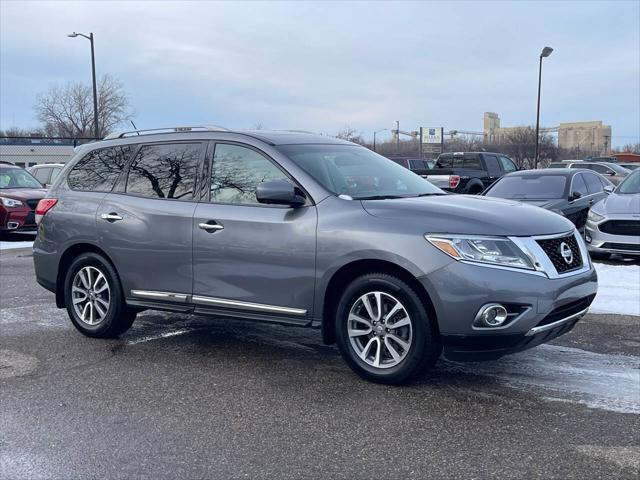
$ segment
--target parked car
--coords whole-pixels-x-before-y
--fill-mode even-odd
[[[59,163],[51,164],[39,164],[31,167],[27,169],[40,183],[46,187],[49,187],[57,177],[61,171],[64,167],[64,164]]]
[[[619,163],[618,165],[630,171],[633,171],[640,168],[640,162],[630,162],[628,163]]]
[[[459,152],[455,153],[446,153],[439,156],[433,169],[426,172],[426,178],[434,185],[449,192],[469,194],[479,194],[504,174],[518,170],[514,162],[504,155],[498,153],[478,152]]]
[[[432,160],[428,159],[416,158],[399,157],[393,156],[388,156],[387,158],[421,176],[424,178],[426,175],[426,171],[433,168],[436,163]]]
[[[619,184],[613,193],[592,207],[587,220],[585,237],[589,251],[594,257],[607,258],[613,253],[640,256],[640,170],[636,170]]]
[[[617,157],[613,156],[601,156],[597,157],[594,157],[588,158],[588,161],[592,162],[603,163],[601,162],[610,163],[618,163],[618,161]]]
[[[36,229],[34,211],[39,200],[44,197],[46,192],[38,181],[25,170],[12,164],[6,163],[0,163],[0,237],[10,232],[32,230]]]
[[[584,228],[590,207],[607,196],[615,188],[613,184],[603,177],[590,170],[564,169],[544,169],[538,170],[517,171],[504,176],[492,185],[483,195],[489,197],[510,199],[541,207],[562,215],[571,221],[581,232]]]
[[[630,172],[629,170],[614,163],[608,163],[602,162],[600,163],[584,161],[571,161],[569,162],[562,162],[562,165],[555,166],[551,168],[576,168],[592,170],[608,178],[615,185],[619,184]]]
[[[181,127],[170,133],[138,131],[113,135],[102,141],[82,146],[38,206],[39,230],[33,249],[37,282],[54,293],[57,307],[66,308],[72,323],[83,334],[93,337],[114,337],[126,331],[143,308],[209,314],[321,328],[325,343],[337,343],[345,360],[355,372],[375,382],[403,383],[433,365],[443,349],[447,357],[460,360],[496,358],[546,342],[569,331],[586,312],[597,291],[597,278],[583,240],[568,219],[515,201],[447,194],[414,173],[363,147],[342,140],[296,132],[240,131]]]

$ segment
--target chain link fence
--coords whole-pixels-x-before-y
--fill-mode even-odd
[[[77,146],[99,140],[94,138],[44,137],[28,136],[30,137],[0,137],[0,162],[14,164],[21,167],[27,168],[38,164],[55,163],[65,163],[74,155],[74,150]]]

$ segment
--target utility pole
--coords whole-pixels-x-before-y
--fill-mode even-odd
[[[399,121],[396,120],[396,150],[398,154],[400,149],[400,145],[399,134],[400,134],[399,127]]]

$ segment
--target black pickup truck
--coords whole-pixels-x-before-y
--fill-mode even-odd
[[[485,152],[457,152],[455,153],[444,153],[439,156],[433,169],[424,172],[425,178],[437,187],[450,192],[468,194],[479,194],[504,174],[518,170],[514,162],[504,154]]]

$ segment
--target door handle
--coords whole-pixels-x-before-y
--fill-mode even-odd
[[[114,222],[116,221],[123,220],[123,217],[119,215],[116,213],[103,213],[102,215],[101,213],[101,218],[110,222]]]
[[[210,232],[215,232],[224,229],[223,225],[215,223],[199,223],[198,226],[201,229]]]

